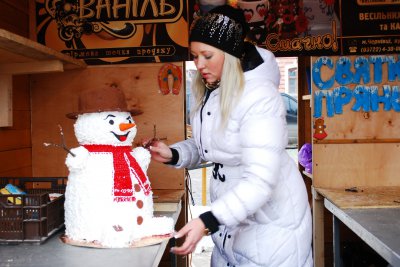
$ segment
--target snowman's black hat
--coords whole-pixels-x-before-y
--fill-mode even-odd
[[[139,109],[128,109],[126,101],[125,96],[122,90],[117,87],[113,86],[108,86],[100,88],[86,90],[81,92],[79,96],[78,107],[78,111],[66,114],[67,117],[71,119],[76,119],[80,114],[101,112],[108,111],[113,111],[130,112],[133,116],[138,115],[144,113]]]

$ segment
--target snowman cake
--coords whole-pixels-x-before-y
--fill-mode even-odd
[[[71,153],[67,155],[66,164],[69,170],[68,182],[65,195],[65,234],[62,241],[74,245],[111,248],[134,247],[158,243],[172,236],[174,226],[173,219],[168,217],[154,217],[152,193],[150,182],[146,174],[151,158],[149,151],[142,147],[132,149],[132,145],[137,129],[132,116],[139,114],[139,110],[128,110],[123,92],[119,89],[114,87],[106,87],[101,89],[84,91],[79,98],[79,112],[67,114],[67,117],[76,119],[74,126],[75,135],[79,143],[79,147],[71,149]]]

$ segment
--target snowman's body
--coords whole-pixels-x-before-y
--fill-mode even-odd
[[[150,154],[146,149],[139,147],[132,150],[131,146],[136,133],[136,127],[128,112],[99,112],[79,115],[74,126],[76,136],[80,146],[71,150],[76,156],[68,155],[66,162],[70,172],[65,197],[65,217],[66,235],[72,240],[88,242],[93,242],[105,247],[128,247],[134,241],[144,237],[171,233],[173,227],[172,218],[154,218],[152,194],[149,181],[146,174],[150,161]]]

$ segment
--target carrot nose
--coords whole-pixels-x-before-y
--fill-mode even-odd
[[[121,131],[125,131],[131,128],[136,126],[136,124],[134,123],[121,123],[120,125],[119,123],[119,128]]]

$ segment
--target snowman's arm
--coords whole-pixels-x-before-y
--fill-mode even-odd
[[[87,160],[89,156],[89,151],[85,148],[82,146],[80,146],[76,148],[72,148],[71,151],[75,156],[72,156],[69,152],[68,154],[65,163],[68,168],[70,172],[83,169],[86,165]]]
[[[142,147],[137,147],[132,150],[132,155],[136,160],[143,170],[146,172],[149,166],[151,160],[151,156],[149,151],[146,149]]]

